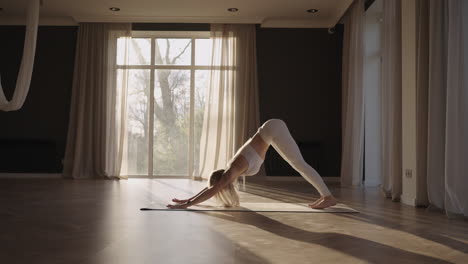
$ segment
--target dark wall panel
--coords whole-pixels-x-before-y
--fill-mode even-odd
[[[306,160],[325,176],[338,176],[340,167],[341,138],[341,61],[342,27],[338,26],[336,33],[329,35],[326,29],[273,29],[257,28],[257,46],[261,120],[265,121],[270,118],[281,118],[287,122],[292,134],[299,144]],[[0,131],[0,172],[59,172],[63,169],[60,161],[64,155],[67,133],[77,31],[78,27],[40,27],[39,31],[35,64],[30,92],[23,108],[14,112],[0,112],[0,121],[3,125]],[[24,27],[16,26],[0,26],[0,70],[2,81],[7,97],[11,98],[19,69],[24,41]],[[292,169],[277,163],[282,161],[270,151],[266,164],[270,175],[286,175],[295,173]],[[160,24],[135,24],[134,30],[177,30],[181,24],[167,28]],[[188,28],[184,26],[185,30],[209,30],[208,25],[195,25]]]
[[[64,155],[68,124],[75,51],[77,32],[77,27],[62,26],[58,27],[40,26],[38,32],[38,36],[33,74],[29,93],[24,105],[19,111],[7,112],[0,111],[0,122],[3,126],[0,130],[0,172],[62,172],[61,160]],[[0,26],[0,36],[2,36],[0,43],[0,73],[2,77],[2,82],[7,98],[12,97],[21,60],[24,42],[24,34],[25,28],[21,26]]]
[[[279,118],[285,120],[293,136],[299,144],[307,162],[314,166],[322,176],[339,176],[340,172],[341,152],[341,55],[343,30],[342,26],[338,25],[334,34],[329,34],[327,29],[295,29],[257,28],[257,44],[260,109],[261,121],[265,121],[271,118]],[[295,173],[292,169],[267,160],[266,167],[268,175],[282,175]],[[274,151],[268,155],[274,157]]]

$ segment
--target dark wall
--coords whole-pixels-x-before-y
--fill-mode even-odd
[[[265,121],[270,118],[280,118],[286,121],[293,136],[299,144],[306,160],[325,176],[338,176],[340,167],[341,140],[341,61],[342,27],[337,27],[336,33],[329,35],[326,29],[273,29],[257,28],[257,46],[261,120]],[[4,125],[0,131],[0,172],[61,172],[62,166],[60,161],[64,155],[67,133],[77,31],[77,27],[61,27],[39,27],[36,57],[30,92],[22,109],[12,112],[0,112],[0,123]],[[19,69],[24,39],[24,27],[16,26],[0,26],[0,71],[7,98],[11,98]],[[295,172],[274,155],[274,151],[269,151],[270,158],[266,161],[268,175],[289,175]],[[161,25],[149,24],[135,24],[133,30],[162,30]],[[208,30],[207,25],[196,25],[196,30]],[[171,29],[175,30],[181,26],[177,25]],[[185,30],[191,30],[184,25]]]
[[[24,105],[19,111],[6,112],[0,111],[0,122],[3,126],[0,130],[0,172],[62,172],[61,160],[64,155],[67,134],[73,71],[77,31],[77,27],[70,27],[62,26],[58,27],[40,26],[38,32],[35,61],[30,90]],[[0,72],[2,79],[2,85],[8,100],[12,97],[20,65],[23,49],[25,28],[21,26],[0,26]]]
[[[293,29],[257,28],[257,48],[260,108],[261,121],[265,121],[271,118],[281,118],[287,123],[291,133],[299,145],[307,162],[317,169],[322,176],[340,176],[341,148],[341,55],[343,30],[342,26],[338,25],[334,34],[329,34],[327,29]],[[274,158],[274,151],[269,151],[270,162],[265,162],[268,175],[287,175],[295,172],[286,165],[281,165],[282,161]]]

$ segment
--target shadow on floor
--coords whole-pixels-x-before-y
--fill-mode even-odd
[[[455,236],[457,231],[462,233],[466,233],[466,226],[459,226],[456,221],[451,221],[447,223],[448,219],[444,219],[437,221],[434,218],[428,219],[427,215],[417,214],[406,215],[400,211],[395,212],[395,209],[384,210],[379,206],[379,211],[374,214],[369,214],[363,211],[359,214],[353,215],[334,214],[338,216],[371,224],[408,233],[434,242],[451,248],[460,252],[468,253],[468,244],[458,240],[453,239],[447,235],[443,235],[439,234],[443,228],[449,229],[450,236]],[[298,193],[290,193],[286,190],[255,184],[249,184],[246,192],[250,194],[256,195],[284,202],[301,202],[311,198],[307,195]],[[436,229],[437,233],[430,231]],[[345,204],[350,204],[347,200]],[[437,224],[439,228],[433,226]],[[419,227],[414,227],[414,225],[419,225]],[[451,225],[448,228],[447,224]],[[365,208],[358,208],[362,210]]]
[[[414,227],[414,226],[396,223],[381,216],[363,214],[352,216],[348,216],[335,214],[338,216],[371,224],[381,226],[386,228],[408,233],[412,235],[420,237],[451,248],[451,249],[459,251],[459,252],[468,253],[468,244],[462,242],[451,238],[447,236],[443,236],[439,234],[430,231],[435,229],[438,232],[443,232],[442,227],[428,226],[431,225],[435,225],[432,223],[427,223],[422,227]],[[466,227],[465,230],[466,233]]]
[[[447,261],[411,252],[379,243],[354,236],[330,232],[315,232],[304,230],[284,224],[271,218],[265,216],[254,212],[244,213],[237,213],[223,212],[223,214],[217,213],[206,213],[207,215],[229,221],[253,226],[273,234],[289,239],[308,243],[312,245],[317,245],[332,249],[367,262],[372,263],[394,264],[396,260],[392,257],[398,256],[398,263],[431,263],[433,264],[452,263]]]

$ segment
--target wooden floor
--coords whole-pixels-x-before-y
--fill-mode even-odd
[[[430,212],[422,208],[414,208],[383,199],[376,188],[366,189],[346,189],[332,186],[332,192],[345,204],[361,212],[357,214],[305,213],[206,212],[168,211],[139,211],[140,207],[146,207],[152,203],[166,203],[173,197],[185,197],[197,191],[205,184],[186,180],[159,180],[137,179],[118,181],[94,180],[0,180],[0,263],[84,263],[134,264],[151,263],[173,264],[212,263],[430,263],[468,263],[468,221],[461,219],[449,219],[439,212]],[[317,196],[310,186],[302,182],[249,183],[240,201],[256,202],[267,201],[305,202]]]

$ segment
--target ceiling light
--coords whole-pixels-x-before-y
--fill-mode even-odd
[[[308,9],[307,12],[312,13],[316,13],[319,11],[316,9]]]
[[[120,8],[116,7],[112,7],[108,9],[110,9],[110,10],[115,12],[120,11]]]
[[[238,8],[228,8],[227,10],[230,12],[237,12],[238,10]]]

